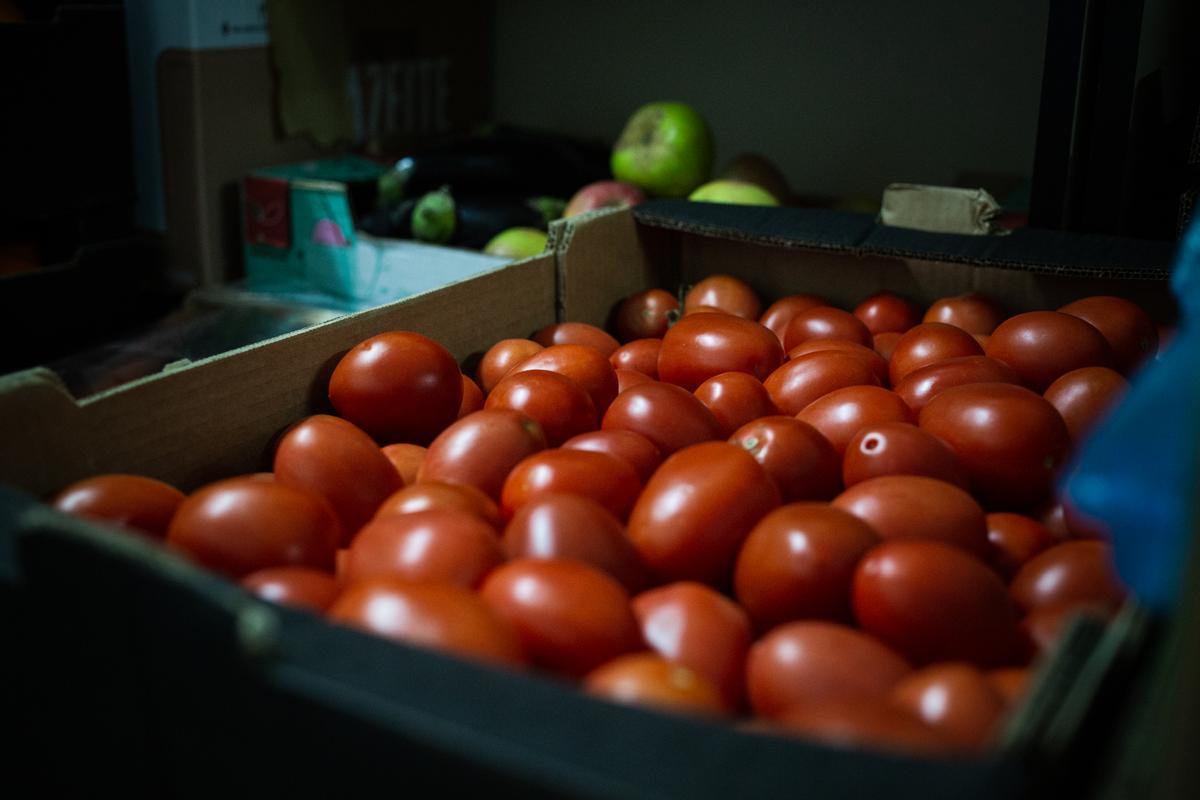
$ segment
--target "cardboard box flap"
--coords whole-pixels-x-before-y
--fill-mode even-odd
[[[700,203],[674,200],[657,200],[635,207],[633,214],[640,225],[780,247],[839,251],[860,256],[897,257],[995,267],[1053,275],[1159,281],[1167,277],[1175,243],[1022,228],[1006,236],[980,236],[934,233],[878,225],[870,215],[838,211]]]

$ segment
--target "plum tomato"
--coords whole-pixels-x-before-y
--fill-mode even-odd
[[[384,500],[404,486],[403,481],[393,465],[369,436],[348,421],[328,415],[313,415],[294,425],[280,440],[274,455],[274,473],[278,482],[315,493],[325,498],[338,516],[342,528],[343,544],[348,543],[362,526],[371,518]]]
[[[837,389],[860,385],[880,385],[867,360],[834,350],[821,350],[793,357],[769,375],[763,384],[771,400],[781,413],[794,416],[816,400]]]
[[[346,588],[327,614],[335,621],[396,641],[441,651],[463,658],[518,668],[527,663],[515,629],[483,599],[470,590],[451,583],[406,581],[392,576],[357,582]]]
[[[447,582],[474,589],[490,570],[502,563],[504,556],[495,529],[472,513],[448,508],[440,508],[403,514],[390,514],[377,518],[363,527],[350,546],[349,560],[346,566],[346,579],[351,582],[377,577],[392,576],[408,580]]]
[[[880,292],[866,297],[854,310],[853,314],[863,322],[873,336],[887,332],[898,332],[903,333],[920,322],[920,311],[908,300],[889,292]]]
[[[1111,546],[1104,542],[1093,540],[1074,540],[1055,545],[1044,550],[1029,560],[1017,571],[1010,586],[1011,595],[1018,606],[1025,612],[1051,607],[1092,606],[1114,611],[1124,600],[1125,592],[1116,574]]]
[[[703,279],[690,288],[684,299],[684,308],[685,312],[698,306],[711,306],[743,319],[756,320],[759,316],[762,308],[760,299],[751,287],[739,279],[729,275],[717,274]]]
[[[1048,528],[1037,520],[1024,515],[1008,512],[994,512],[986,515],[988,538],[992,551],[990,562],[1006,580],[1011,578],[1021,566],[1043,550],[1055,544],[1055,538]]]
[[[844,625],[823,621],[794,621],[777,627],[752,646],[747,657],[746,673],[749,702],[757,715],[777,719],[792,710],[843,699],[859,701],[863,705],[885,704],[887,696],[896,683],[911,672],[912,668],[905,658],[871,635]]]
[[[925,323],[936,322],[955,326],[972,334],[991,334],[1004,318],[1004,313],[997,303],[989,297],[976,293],[969,293],[952,297],[939,299],[930,306],[921,321]]]
[[[1098,330],[1089,323],[1072,315],[1051,311],[1033,311],[1011,317],[995,329],[988,343],[986,355],[1012,366],[1024,384],[1038,392],[1043,392],[1059,377],[1077,368],[1095,366],[1111,367],[1113,360],[1111,347]]]
[[[1095,425],[1113,408],[1117,405],[1128,387],[1128,383],[1117,371],[1104,367],[1083,367],[1060,376],[1048,387],[1043,396],[1058,410],[1068,429],[1073,443],[1078,444],[1084,440]]]
[[[522,413],[534,420],[542,427],[548,447],[556,447],[573,436],[597,429],[598,423],[597,413],[590,396],[575,382],[561,374],[544,370],[515,371],[501,380],[487,397],[485,407],[489,409],[508,408]]]
[[[829,393],[810,404],[797,414],[796,418],[811,425],[829,440],[841,459],[853,437],[862,427],[890,422],[912,423],[913,414],[903,400],[893,392],[878,386],[850,386]]]
[[[404,485],[409,485],[414,483],[426,453],[426,448],[422,446],[402,443],[383,446],[381,450],[396,469]]]
[[[688,447],[667,458],[651,478],[638,498],[629,519],[629,536],[653,573],[663,580],[693,580],[724,586],[731,577],[734,559],[746,536],[759,519],[780,504],[779,492],[758,462],[742,448],[723,442],[707,442]]]
[[[1020,650],[1016,612],[1003,582],[984,562],[959,547],[932,540],[901,539],[884,542],[865,554],[857,567],[852,588],[852,604],[859,626],[919,665],[945,660],[965,660],[984,667],[1015,664]]]
[[[832,505],[862,519],[886,541],[905,540],[932,540],[956,546],[982,559],[990,555],[984,511],[969,493],[958,487],[937,479],[914,475],[887,475],[860,482],[848,488],[832,501]]]
[[[1114,296],[1094,296],[1077,300],[1062,307],[1057,311],[1077,317],[1093,325],[1109,343],[1117,369],[1127,375],[1133,371],[1147,358],[1157,354],[1159,336],[1157,327],[1146,312],[1135,303]]]
[[[608,509],[589,497],[564,493],[548,493],[535,498],[518,509],[504,531],[502,546],[509,558],[564,558],[577,560],[602,570],[616,579],[630,592],[640,591],[648,585],[648,572],[636,550],[626,536],[624,526]]]
[[[246,575],[240,580],[243,587],[262,599],[273,603],[306,609],[318,613],[324,613],[338,597],[340,588],[333,574],[325,571],[305,567],[286,566],[265,568]]]
[[[942,734],[905,712],[884,703],[865,703],[860,700],[842,698],[794,708],[777,719],[783,733],[821,741],[836,747],[891,751],[908,757],[915,753],[932,756],[941,756],[958,751],[955,745]]]
[[[771,330],[778,338],[782,347],[787,325],[799,314],[815,307],[829,305],[825,299],[815,295],[807,294],[798,294],[782,297],[769,306],[759,319],[759,323]]]
[[[515,465],[507,477],[502,490],[500,507],[503,516],[508,520],[520,508],[538,496],[554,492],[567,492],[593,498],[621,520],[626,519],[642,487],[634,467],[623,459],[608,453],[569,449],[553,449],[534,454]]]
[[[601,352],[607,359],[621,346],[619,342],[607,332],[591,324],[579,322],[564,322],[549,325],[536,332],[531,338],[544,347],[566,344],[590,346]]]
[[[508,409],[484,409],[455,422],[429,445],[418,480],[470,485],[479,489],[494,500],[498,500],[507,475],[519,461],[546,448],[545,434],[538,423],[522,413]]]
[[[752,640],[751,623],[744,610],[722,594],[702,584],[685,581],[670,584],[646,591],[633,598],[632,607],[645,643],[658,654],[671,662],[687,667],[712,682],[719,692],[726,710],[735,711],[741,708],[744,697],[744,675],[745,659]]]
[[[144,476],[123,474],[103,474],[80,480],[64,488],[51,500],[51,505],[59,511],[78,517],[99,521],[130,531],[138,532],[157,539],[163,539],[173,516],[186,497],[180,490],[164,482]]]
[[[1007,707],[1011,708],[1021,701],[1025,695],[1031,682],[1032,672],[1029,667],[1004,667],[988,670],[985,674],[986,679],[1004,700]]]
[[[337,517],[328,502],[318,494],[279,482],[242,478],[234,478],[207,485],[187,497],[177,510],[168,528],[167,544],[201,565],[237,578],[268,567],[285,566],[304,566],[327,571],[333,571],[335,551],[341,538],[341,529]]]
[[[711,681],[687,667],[669,661],[658,654],[645,652],[620,656],[596,668],[584,678],[583,689],[591,695],[622,704],[641,706],[669,712],[706,715],[720,715],[725,711],[720,694]]]
[[[1002,362],[980,355],[971,355],[951,358],[916,369],[906,375],[893,389],[909,406],[915,415],[919,415],[928,402],[942,392],[952,387],[977,383],[1006,383],[1021,385],[1020,379],[1012,368]]]
[[[437,509],[447,509],[469,513],[484,521],[494,529],[498,529],[503,524],[498,506],[490,497],[474,486],[463,484],[453,484],[430,481],[423,481],[401,489],[387,498],[376,511],[376,518],[400,514],[408,514]]]
[[[889,376],[892,387],[898,386],[907,375],[921,368],[953,358],[983,355],[983,350],[978,343],[970,334],[955,326],[939,323],[923,323],[910,329],[897,342],[889,361]]]
[[[725,372],[708,379],[699,386],[693,394],[710,410],[717,422],[722,437],[728,437],[741,426],[761,417],[774,415],[778,413],[765,387],[757,378],[742,372]]]
[[[505,339],[498,342],[486,351],[479,364],[476,375],[478,383],[485,395],[489,394],[495,386],[513,367],[545,348],[531,339]]]
[[[484,601],[516,630],[524,651],[535,665],[567,676],[581,677],[598,666],[620,655],[640,649],[642,645],[636,620],[630,607],[629,595],[616,580],[602,571],[578,561],[567,559],[526,559],[512,560],[493,571],[484,582],[479,592]]]
[[[545,370],[558,373],[574,381],[590,396],[598,415],[602,415],[619,392],[617,378],[608,358],[595,349],[585,345],[565,344],[548,347],[529,357],[511,369],[506,377],[528,370]]]
[[[853,314],[831,306],[817,306],[797,315],[789,322],[784,334],[784,349],[789,352],[797,346],[806,342],[819,339],[830,340],[845,340],[869,347],[872,343],[872,336],[866,325]]]
[[[657,363],[662,344],[661,339],[654,338],[633,340],[623,345],[610,356],[610,362],[615,370],[626,369],[640,372],[652,379],[658,380]]]
[[[1056,605],[1032,609],[1020,620],[1020,629],[1027,651],[1027,656],[1031,661],[1053,651],[1076,617],[1090,617],[1102,623],[1107,622],[1111,617],[1111,610],[1089,605]]]
[[[605,431],[626,430],[645,436],[665,457],[691,444],[720,438],[720,428],[712,412],[690,392],[678,386],[661,382],[651,382],[627,390],[617,397],[603,417],[601,427]]]
[[[839,339],[814,339],[795,346],[788,351],[787,355],[788,359],[796,359],[810,353],[831,351],[853,356],[864,360],[871,369],[879,385],[887,386],[888,380],[888,365],[886,359],[872,348],[850,341]]]
[[[885,362],[889,362],[895,350],[896,345],[899,341],[903,334],[899,332],[885,332],[873,336],[873,348],[881,357]]]
[[[648,383],[657,382],[656,379],[652,378],[641,372],[628,369],[620,368],[613,371],[618,381],[618,395],[631,388]]]
[[[850,593],[854,570],[861,556],[879,542],[879,536],[868,524],[852,514],[824,503],[791,503],[776,509],[761,519],[746,538],[737,557],[734,575],[735,595],[759,631],[766,631],[782,623],[798,619],[813,618],[845,622],[851,620]]]
[[[927,403],[919,416],[919,426],[949,444],[969,474],[973,492],[982,503],[1004,510],[1030,508],[1049,495],[1056,475],[1065,458],[1069,444],[1067,428],[1057,410],[1041,396],[1020,386],[998,383],[978,383],[947,389]]]
[[[562,448],[608,453],[624,459],[633,466],[643,484],[660,464],[662,457],[657,447],[643,435],[630,430],[600,430],[577,435],[563,444]]]
[[[754,420],[735,431],[729,441],[750,453],[760,464],[777,487],[784,502],[811,500],[828,500],[840,491],[838,456],[832,445],[823,435],[810,425],[792,417],[782,416],[771,416]]]
[[[945,442],[913,425],[902,422],[887,422],[861,428],[849,442],[842,463],[843,483],[847,488],[866,480],[887,475],[919,475],[944,481],[964,489],[970,486],[965,468],[959,462],[954,452]]]
[[[464,374],[462,377],[462,398],[456,419],[460,419],[468,414],[481,409],[484,403],[484,396],[478,385],[470,378]]]
[[[658,361],[659,380],[693,391],[706,380],[721,373],[733,371],[747,373],[762,381],[783,362],[783,351],[773,333],[756,322],[729,315],[702,313],[688,316],[671,327],[663,338]]]
[[[620,341],[625,342],[646,338],[661,338],[666,332],[669,326],[671,313],[677,311],[679,303],[676,297],[667,291],[660,289],[651,289],[630,295],[619,306],[616,315],[616,328]]]
[[[358,344],[345,354],[335,367],[329,383],[329,400],[340,416],[348,420],[382,443],[406,442],[425,445],[456,419],[463,398],[461,373],[452,355],[438,342],[415,332],[393,331],[374,336]]]
[[[929,665],[901,679],[891,691],[892,704],[912,714],[931,727],[943,733],[967,750],[980,751],[992,743],[1006,706],[1005,698],[995,689],[983,672],[971,664],[958,662],[945,662]]]

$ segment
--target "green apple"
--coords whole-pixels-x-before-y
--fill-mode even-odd
[[[779,202],[770,192],[755,184],[744,181],[726,179],[713,181],[705,184],[696,189],[689,195],[688,200],[695,201],[734,204],[772,206],[778,206]]]
[[[612,173],[617,180],[636,185],[652,195],[667,197],[684,197],[709,177],[713,161],[713,142],[707,122],[691,107],[680,102],[657,102],[642,106],[631,117],[614,147],[611,159]]]
[[[544,251],[547,241],[547,234],[543,231],[534,228],[524,227],[513,227],[505,230],[493,237],[485,246],[483,252],[490,255],[502,256],[514,259],[520,259],[540,254]]]

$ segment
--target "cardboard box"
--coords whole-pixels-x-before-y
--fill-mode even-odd
[[[194,568],[154,546],[58,515],[7,488],[0,493],[0,610],[14,633],[0,685],[25,687],[9,698],[32,743],[55,743],[19,760],[21,769],[75,788],[120,780],[140,793],[203,794],[237,786],[312,794],[383,785],[442,792],[486,786],[500,795],[641,797],[858,796],[1002,798],[1080,785],[1109,729],[1091,722],[1121,699],[1121,669],[1139,643],[1136,625],[1077,629],[1048,664],[1001,749],[977,760],[935,760],[842,750],[598,702],[553,680],[486,669],[339,628],[300,612],[266,606],[219,577]],[[429,293],[193,364],[77,403],[43,370],[0,378],[0,481],[41,497],[89,473],[121,471],[152,475],[190,489],[214,479],[268,467],[275,438],[286,425],[307,414],[327,410],[326,384],[334,363],[353,344],[384,329],[407,328],[436,337],[462,360],[504,337],[521,336],[558,319],[603,323],[622,296],[650,285],[674,286],[718,271],[741,275],[766,296],[814,290],[845,306],[883,287],[924,301],[970,289],[989,291],[1016,312],[1100,292],[1125,295],[1159,311],[1168,307],[1166,249],[1153,245],[1038,232],[986,240],[879,229],[864,215],[662,202],[631,211],[595,212],[554,226],[551,253]],[[1048,731],[1060,745],[1049,764],[1038,760]],[[1058,700],[1066,685],[1077,702],[1064,710]]]

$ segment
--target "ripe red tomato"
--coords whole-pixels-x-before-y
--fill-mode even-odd
[[[1136,304],[1118,297],[1106,296],[1095,296],[1081,299],[1061,307],[1059,311],[1079,318],[1094,326],[1108,342],[1113,353],[1116,368],[1126,374],[1131,373],[1144,360],[1156,354],[1159,340],[1157,327],[1146,312]]]
[[[644,592],[633,599],[632,608],[640,627],[642,638],[650,648],[670,662],[687,667],[711,682],[718,690],[725,709],[733,712],[741,708],[745,692],[744,671],[745,660],[752,638],[750,620],[739,606],[715,590],[695,582],[678,582]]]
[[[1116,575],[1110,544],[1095,540],[1078,540],[1061,543],[1048,548],[1025,563],[1013,578],[1010,588],[1013,599],[1022,610],[1029,611],[1053,607],[1092,606],[1111,610],[1116,608],[1124,601],[1125,591]]]
[[[418,473],[425,456],[426,448],[422,446],[403,443],[384,446],[381,450],[398,472],[404,485],[409,485],[415,482]]]
[[[241,584],[260,598],[273,603],[301,608],[320,613],[325,612],[339,596],[340,588],[334,576],[328,572],[305,567],[286,566],[265,568],[249,574],[241,579]]]
[[[777,487],[784,502],[830,499],[840,491],[838,456],[831,443],[811,425],[788,416],[771,416],[754,420],[735,431],[729,441],[750,453],[760,464]]]
[[[549,347],[529,357],[509,371],[509,375],[531,370],[545,370],[558,373],[574,381],[590,396],[598,414],[602,415],[618,393],[617,378],[608,358],[593,348],[583,345],[566,344]]]
[[[781,413],[794,416],[816,400],[837,389],[860,385],[880,385],[867,360],[846,353],[833,350],[821,350],[793,357],[769,375],[763,384],[771,399]]]
[[[616,377],[618,382],[618,394],[622,393],[631,388],[648,383],[656,382],[656,380],[639,371],[621,368],[614,371]]]
[[[274,456],[274,473],[278,482],[318,494],[327,500],[339,519],[344,543],[348,543],[362,526],[370,519],[384,500],[404,486],[395,468],[370,437],[346,420],[327,415],[314,415],[293,426],[280,440]]]
[[[1111,619],[1111,610],[1087,605],[1055,605],[1032,609],[1020,620],[1020,628],[1029,660],[1045,656],[1053,651],[1074,620],[1079,617],[1090,617],[1103,623]]]
[[[328,612],[331,619],[392,640],[442,651],[460,657],[513,667],[525,665],[526,661],[514,628],[472,591],[450,583],[405,581],[397,578],[376,578],[349,585]]]
[[[462,398],[456,419],[460,419],[468,414],[481,409],[484,404],[484,395],[480,388],[475,382],[465,375],[462,375]]]
[[[454,509],[441,508],[402,514],[392,514],[380,517],[365,525],[350,546],[349,560],[346,566],[346,579],[351,582],[378,577],[392,576],[408,580],[446,582],[470,588],[476,587],[487,573],[504,561],[504,555],[494,529],[474,514]]]
[[[549,493],[562,492],[577,494],[594,499],[620,519],[624,520],[628,515],[641,489],[641,483],[634,468],[625,460],[607,453],[569,449],[553,449],[534,454],[519,462],[511,471],[505,481],[501,496],[501,512],[508,520],[520,508],[535,498]]]
[[[977,383],[1006,383],[1020,385],[1020,379],[1012,368],[1002,362],[980,355],[953,357],[909,372],[893,389],[909,406],[915,415],[919,415],[928,402],[942,392],[952,387]]]
[[[715,306],[705,305],[698,305],[690,307],[683,311],[682,316],[689,316],[700,313],[712,313],[732,316],[736,316],[725,310]]]
[[[417,333],[394,331],[374,336],[358,344],[343,356],[335,368],[329,383],[329,398],[337,413],[383,443],[404,442],[426,444],[456,418],[462,399],[461,374],[453,356],[439,343]]]
[[[892,392],[877,386],[850,386],[829,393],[805,407],[795,418],[811,425],[829,440],[841,459],[853,437],[862,427],[890,422],[912,423],[913,419],[912,413],[902,399]]]
[[[430,445],[421,468],[419,480],[471,485],[479,489],[492,498],[498,500],[505,480],[512,467],[526,457],[546,448],[545,436],[539,424],[522,413],[508,409],[485,409],[466,417],[450,426]]]
[[[543,350],[543,346],[529,339],[505,339],[498,342],[486,351],[477,369],[478,382],[485,395],[490,393],[497,383],[514,367],[526,359]]]
[[[1060,498],[1061,508],[1061,523],[1070,539],[1094,539],[1107,540],[1111,538],[1109,532],[1103,521],[1080,511],[1068,496],[1064,495]]]
[[[956,546],[983,559],[990,555],[983,509],[965,490],[943,481],[916,475],[887,475],[856,483],[832,501],[833,506],[853,514],[866,522],[885,540],[932,540]]]
[[[956,752],[956,746],[941,734],[907,713],[883,703],[865,703],[860,700],[842,699],[822,702],[811,706],[796,707],[776,721],[782,726],[781,732],[819,740],[840,748],[892,751],[907,756],[918,754],[941,756]]]
[[[795,346],[788,351],[787,357],[793,360],[809,353],[833,351],[856,357],[865,361],[872,371],[879,385],[886,385],[888,381],[888,364],[884,357],[871,348],[850,341],[839,339],[814,339]]]
[[[871,527],[854,515],[824,503],[793,503],[774,510],[761,519],[743,543],[736,562],[734,581],[735,595],[760,632],[785,622],[811,618],[850,621],[850,590],[855,567],[862,555],[879,542],[879,537]]]
[[[851,313],[829,306],[818,306],[796,315],[788,325],[784,333],[784,349],[789,352],[798,345],[815,339],[836,340],[845,340],[869,347],[872,343],[872,334],[863,323]]]
[[[1068,428],[1072,442],[1077,444],[1083,441],[1095,425],[1113,408],[1117,405],[1128,387],[1128,383],[1117,371],[1104,367],[1084,367],[1064,374],[1054,381],[1045,391],[1044,396],[1059,412]]]
[[[862,427],[850,441],[845,452],[842,467],[843,484],[848,488],[868,479],[890,475],[919,475],[944,481],[964,489],[969,487],[967,473],[953,452],[945,442],[911,424],[899,422],[890,422]]]
[[[671,327],[663,338],[658,361],[659,380],[693,391],[706,380],[721,373],[733,371],[745,372],[762,381],[783,362],[783,352],[776,337],[767,329],[756,322],[725,314],[700,313],[688,316]]]
[[[873,336],[885,332],[904,332],[920,322],[920,311],[908,300],[888,292],[880,292],[867,297],[854,309],[853,314],[863,322]]]
[[[334,554],[342,535],[338,521],[330,505],[317,494],[278,482],[243,478],[235,478],[207,485],[186,498],[175,513],[168,530],[167,544],[201,565],[237,578],[267,567],[286,566],[304,566],[332,572],[334,565]]]
[[[903,334],[898,332],[885,332],[873,336],[873,348],[885,361],[890,361],[896,346]]]
[[[606,573],[578,561],[566,559],[517,559],[493,570],[480,589],[480,595],[496,612],[516,629],[524,650],[535,665],[573,677],[581,677],[598,666],[622,654],[640,649],[641,643],[637,624],[630,607],[629,597],[620,584]]]
[[[1056,543],[1053,534],[1040,522],[1028,516],[1006,512],[995,512],[987,515],[988,539],[992,549],[990,561],[1005,579],[1011,578],[1021,566],[1038,553]]]
[[[349,548],[338,548],[335,554],[335,559],[334,576],[339,590],[343,589],[347,583],[346,574],[346,569],[349,558]]]
[[[992,299],[977,293],[970,293],[953,297],[943,298],[932,304],[926,312],[922,320],[926,323],[934,322],[952,325],[973,334],[991,334],[1004,318],[1004,313]]]
[[[732,315],[749,320],[755,320],[759,317],[762,306],[758,295],[744,282],[732,276],[719,274],[707,277],[696,284],[685,294],[684,305],[685,312],[697,306],[710,306],[718,308]]]
[[[710,411],[717,422],[722,437],[727,437],[740,427],[756,419],[778,413],[765,387],[757,378],[742,372],[726,372],[709,378],[696,389],[694,394]]]
[[[1005,710],[1005,699],[992,685],[982,671],[967,663],[945,662],[928,666],[903,678],[892,690],[891,701],[897,707],[912,714],[934,729],[942,732],[965,749],[980,751],[992,743]]]
[[[827,301],[819,296],[808,294],[796,294],[781,298],[768,307],[759,319],[759,323],[771,330],[779,339],[782,347],[787,325],[798,315],[814,307],[829,305]]]
[[[171,519],[186,496],[180,491],[167,483],[143,476],[120,474],[103,474],[78,481],[61,490],[52,501],[53,508],[75,516],[102,522],[159,539],[165,538]]]
[[[1013,707],[1024,698],[1030,683],[1032,672],[1030,668],[1024,667],[1007,667],[988,670],[985,675],[990,684],[1003,698],[1007,707]]]
[[[1000,508],[1018,509],[1032,507],[1049,494],[1056,474],[1065,457],[1069,442],[1067,429],[1060,415],[1044,398],[1022,387],[998,383],[979,383],[950,388],[929,401],[920,414],[919,423],[921,428],[947,442],[967,469],[974,494],[983,502]]]
[[[673,663],[654,653],[634,653],[618,657],[598,667],[586,676],[583,686],[589,694],[619,703],[647,707],[670,712],[706,715],[718,715],[724,712],[720,694],[712,682],[687,667]]]
[[[983,350],[970,334],[955,326],[939,323],[923,323],[912,328],[898,340],[889,361],[889,378],[892,386],[898,386],[906,376],[921,368],[953,358],[983,355]]]
[[[1059,377],[1075,369],[1092,366],[1111,366],[1113,361],[1112,351],[1108,343],[1096,328],[1078,317],[1051,311],[1034,311],[1011,317],[995,329],[988,343],[987,355],[1011,366],[1026,385],[1038,392],[1043,392]]]
[[[387,498],[376,511],[376,518],[392,515],[414,513],[437,509],[448,509],[472,514],[496,530],[503,524],[497,503],[475,486],[464,484],[453,484],[430,481],[423,481],[401,489]]]
[[[712,413],[693,395],[681,387],[661,382],[652,382],[629,389],[617,397],[603,417],[601,426],[603,430],[628,430],[644,436],[665,456],[692,444],[720,438],[720,428]]]
[[[661,339],[651,338],[631,341],[621,347],[610,356],[610,362],[615,370],[626,369],[640,372],[652,379],[658,380],[657,363],[662,344]]]
[[[626,536],[623,525],[608,509],[589,497],[564,493],[551,493],[539,496],[518,509],[504,531],[502,545],[509,558],[539,558],[574,559],[602,570],[616,579],[630,592],[638,592],[649,583],[648,572],[636,550]]]
[[[535,333],[532,339],[544,347],[567,344],[590,346],[601,352],[607,359],[621,346],[619,342],[604,330],[588,323],[576,322],[564,322],[546,326]]]
[[[619,339],[624,342],[645,338],[661,338],[666,332],[669,325],[671,312],[678,311],[678,302],[675,296],[661,289],[650,289],[630,296],[621,303],[616,314],[616,327]]]
[[[857,567],[852,590],[852,606],[860,626],[919,665],[944,660],[966,660],[981,666],[995,666],[1014,663],[1019,647],[1015,609],[1001,580],[986,564],[961,548],[931,540],[895,540],[884,542],[866,554]]]
[[[868,634],[839,624],[822,621],[797,621],[778,626],[751,647],[746,664],[748,696],[755,713],[764,717],[778,719],[789,712],[831,701],[854,700],[864,705],[885,704],[887,695],[896,683],[911,672],[911,667],[902,656]]]
[[[643,484],[660,464],[662,457],[657,447],[643,435],[627,430],[602,430],[577,435],[562,445],[563,449],[587,450],[606,453],[625,459],[634,468]]]
[[[637,500],[629,520],[629,536],[654,574],[665,580],[691,580],[720,585],[726,584],[732,572],[733,560],[745,537],[761,517],[780,503],[779,492],[757,461],[742,448],[723,442],[707,442],[685,448],[666,459],[654,474]]]
[[[522,413],[534,420],[542,427],[548,447],[556,447],[573,436],[597,429],[598,422],[597,413],[590,396],[576,383],[563,375],[545,370],[517,371],[501,380],[489,395],[485,407],[489,409],[508,408]]]

